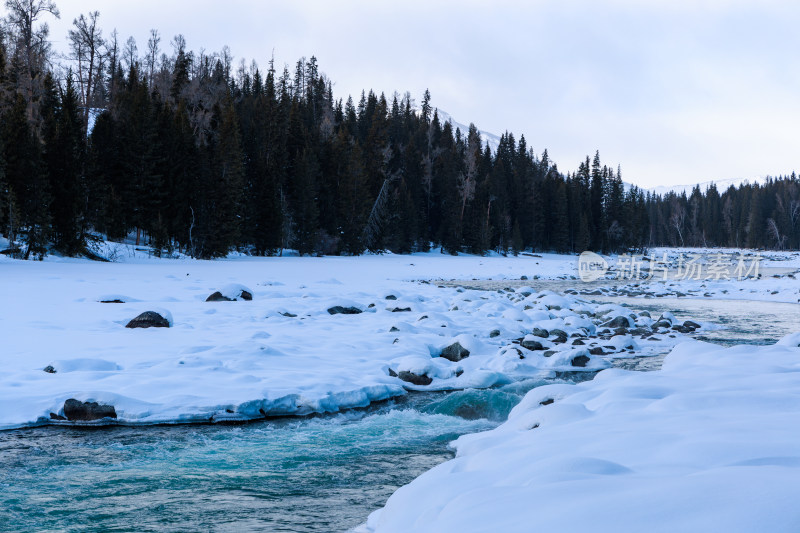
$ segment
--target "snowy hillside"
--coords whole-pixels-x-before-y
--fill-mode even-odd
[[[716,187],[720,194],[726,190],[731,186],[738,187],[744,184],[751,183],[759,183],[764,181],[764,178],[732,178],[734,179],[713,180],[694,184],[690,184],[667,186],[659,186],[647,189],[649,191],[659,195],[664,195],[670,192],[674,192],[679,195],[683,193],[689,196],[695,186],[699,186],[701,192],[705,192],[708,187],[713,183]]]
[[[448,113],[440,109],[437,109],[438,115],[442,123],[446,122],[450,122],[454,129],[458,127],[465,136],[469,130],[469,126],[457,121]],[[492,151],[492,153],[496,153],[501,138],[498,135],[479,129],[479,133],[484,144],[488,143],[488,144]]]

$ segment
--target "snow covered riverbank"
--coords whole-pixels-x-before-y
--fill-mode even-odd
[[[795,504],[800,495],[800,355],[800,335],[791,335],[773,347],[742,346],[724,349],[714,345],[693,341],[679,345],[667,356],[662,371],[645,373],[612,369],[601,372],[593,381],[572,385],[551,385],[531,390],[502,426],[487,432],[462,436],[454,443],[458,457],[434,468],[394,494],[383,509],[373,513],[361,531],[376,533],[405,532],[533,531],[696,532],[795,532],[800,530],[800,511]]]
[[[359,407],[413,390],[442,390],[492,386],[516,379],[568,371],[594,371],[608,367],[611,358],[664,353],[683,336],[672,329],[689,316],[652,328],[659,318],[633,313],[631,309],[519,288],[512,291],[472,291],[412,282],[408,280],[479,277],[517,280],[524,276],[569,276],[575,269],[574,258],[566,256],[452,257],[434,253],[409,256],[375,256],[352,258],[241,258],[226,261],[146,260],[123,264],[69,260],[37,262],[4,261],[0,263],[1,323],[0,429],[47,423],[163,423],[246,420],[278,415],[298,415]],[[128,329],[128,321],[147,311],[161,312],[173,326],[168,328]],[[113,418],[81,422],[78,403],[65,404],[69,399],[100,404],[95,412]],[[242,288],[252,295],[252,301],[204,301],[216,291],[234,298]],[[331,314],[337,307],[356,314]]]

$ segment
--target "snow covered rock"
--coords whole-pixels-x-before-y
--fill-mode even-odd
[[[171,320],[154,311],[147,311],[142,313],[127,323],[126,328],[148,328],[152,327],[161,328],[167,328],[171,327]]]
[[[83,402],[72,398],[65,401],[63,409],[64,415],[68,421],[89,421],[100,420],[104,418],[109,418],[116,419],[117,415],[114,406],[100,404],[96,402]]]
[[[235,301],[239,300],[248,301],[252,301],[253,295],[252,291],[243,285],[233,284],[227,286],[220,291],[217,291],[211,294],[206,300],[206,302],[229,301]]]
[[[615,328],[627,328],[632,326],[630,322],[629,318],[620,315],[609,321],[601,325],[604,327]]]
[[[441,351],[440,356],[453,362],[458,362],[466,358],[470,355],[470,351],[463,347],[459,342],[455,342],[445,348]]]
[[[356,307],[352,306],[348,306],[346,307],[337,305],[327,309],[327,311],[330,315],[343,314],[347,315],[358,314],[362,313],[362,310]]]
[[[426,386],[432,383],[433,379],[425,374],[418,374],[408,371],[400,371],[397,375],[403,381],[411,383],[415,385]]]

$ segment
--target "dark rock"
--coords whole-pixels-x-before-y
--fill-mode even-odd
[[[394,313],[401,312],[411,312],[411,308],[409,307],[401,308],[397,307],[390,310]]]
[[[460,377],[464,373],[463,369],[457,369],[455,372],[455,377]]]
[[[601,326],[612,328],[627,328],[631,326],[630,322],[628,317],[622,316],[620,315],[609,321],[603,324]]]
[[[331,315],[341,314],[350,315],[358,314],[362,313],[362,310],[358,308],[350,306],[346,307],[340,306],[335,306],[328,309],[327,312]]]
[[[549,332],[551,336],[555,336],[557,338],[553,341],[556,342],[562,343],[567,341],[568,337],[567,333],[562,330],[558,329],[553,329]]]
[[[544,351],[543,356],[546,357],[550,357],[558,352],[554,351],[555,350],[546,350],[548,351]]]
[[[115,409],[112,405],[105,405],[94,402],[82,402],[75,399],[68,399],[65,403],[63,408],[64,414],[69,421],[88,421],[99,420],[105,418],[111,418],[116,419],[117,415]]]
[[[653,324],[651,327],[652,330],[656,330],[660,328],[670,328],[671,326],[671,322],[667,320],[662,319]]]
[[[415,385],[428,385],[432,383],[432,378],[424,374],[420,375],[412,372],[406,371],[402,371],[398,373],[399,379],[411,383]]]
[[[639,311],[639,316],[644,317],[646,317],[651,318],[651,314],[647,311],[641,311],[640,313]]]
[[[693,321],[688,320],[683,323],[683,326],[695,329],[698,329],[702,327],[701,325]]]
[[[53,374],[57,372],[56,371],[52,365],[47,365],[43,370],[44,372]]]
[[[625,335],[628,331],[625,327],[615,328],[614,333],[616,335]]]
[[[388,371],[389,376],[394,377],[398,377],[398,375],[393,369],[389,368]]]
[[[594,347],[589,350],[590,355],[605,355],[605,353],[601,347]]]
[[[389,331],[392,332],[397,332],[400,330],[397,327],[393,326],[392,326]]]
[[[100,303],[125,303],[123,300],[119,299],[111,299],[107,300],[100,300]]]
[[[541,328],[534,328],[531,334],[538,337],[545,338],[545,339],[549,337],[550,333],[545,329]]]
[[[574,357],[571,362],[572,366],[577,367],[581,367],[581,368],[585,367],[590,360],[588,356],[582,354]]]
[[[418,320],[419,321],[424,320],[430,318],[426,315],[422,315]]]
[[[235,301],[240,299],[242,300],[251,301],[253,298],[252,294],[248,291],[244,290],[240,290],[238,296],[235,298],[230,298],[225,296],[219,291],[212,293],[206,300],[206,302],[229,301]]]
[[[169,321],[158,313],[151,311],[146,311],[130,321],[126,326],[126,328],[140,328],[161,327],[166,328],[170,327]]]
[[[444,358],[453,362],[458,362],[470,355],[470,351],[461,346],[459,342],[455,342],[441,351],[440,356]]]
[[[521,345],[523,347],[529,350],[544,350],[543,346],[540,342],[531,340],[522,340]]]
[[[385,296],[385,300],[389,300],[393,301],[397,300],[397,297],[394,295],[390,295],[392,294]]]
[[[67,420],[66,417],[51,412],[50,415],[49,414],[51,420],[56,420],[63,421]]]
[[[524,281],[529,279],[528,278],[528,277],[524,275],[523,274],[520,278],[520,280]]]
[[[494,329],[496,330],[492,330],[489,335],[490,338],[495,338],[501,335],[501,334],[500,330]]]
[[[298,316],[297,315],[289,312],[281,312],[280,314],[285,317],[293,318]]]
[[[576,346],[574,345],[580,346],[585,345],[585,342],[583,340],[579,339],[575,339],[572,343],[572,345]]]
[[[544,406],[549,405],[554,403],[554,399],[550,398],[549,398],[540,402],[540,405]]]

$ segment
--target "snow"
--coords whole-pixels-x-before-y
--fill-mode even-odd
[[[397,491],[360,529],[372,533],[403,531],[660,531],[799,531],[800,461],[800,332],[785,337],[774,346],[721,348],[663,328],[644,335],[609,331],[601,325],[620,316],[645,332],[659,319],[616,303],[597,303],[585,296],[542,290],[541,279],[580,293],[576,257],[550,254],[478,257],[431,253],[400,256],[252,258],[234,255],[225,260],[157,259],[140,246],[100,244],[118,262],[104,263],[58,257],[30,263],[0,256],[0,429],[73,422],[56,420],[68,398],[114,405],[120,424],[219,422],[343,410],[417,390],[479,388],[566,371],[599,371],[594,380],[574,385],[550,385],[532,390],[497,430],[463,436],[454,443],[458,456]],[[800,253],[764,253],[766,274],[761,279],[657,281],[623,285],[602,281],[587,286],[604,294],[635,290],[630,299],[670,295],[738,301],[797,302]],[[669,352],[661,371],[644,373],[610,368],[614,359]],[[170,328],[126,329],[127,322],[144,311],[158,311],[170,321]],[[253,294],[253,301],[205,302],[215,290],[238,297],[244,289]],[[471,354],[457,363],[440,356],[443,349],[457,342]],[[428,375],[430,385],[414,385],[391,375],[405,372]],[[564,331],[569,341],[532,335],[534,328]],[[677,309],[662,316],[677,325],[690,318]],[[329,314],[329,307],[355,306],[361,314]],[[473,290],[445,280],[471,280],[489,290]],[[579,355],[589,357],[584,368],[572,364]],[[588,355],[593,346],[613,353]],[[700,333],[716,328],[715,324],[701,323]],[[537,341],[544,350],[527,349]]]
[[[572,277],[575,259],[569,256],[456,257],[433,253],[407,256],[236,258],[211,262],[186,259],[159,259],[136,253],[119,255],[120,264],[55,257],[36,263],[8,259],[0,262],[0,290],[7,302],[0,310],[0,366],[0,430],[48,423],[67,424],[50,418],[63,414],[63,403],[70,398],[114,405],[118,423],[139,424],[245,420],[276,415],[299,415],[360,407],[414,390],[445,390],[488,387],[524,378],[552,376],[561,371],[594,371],[609,367],[613,357],[631,357],[628,339],[586,339],[587,347],[538,338],[544,350],[530,350],[514,342],[538,327],[586,337],[597,333],[599,323],[632,310],[618,305],[605,305],[594,319],[590,314],[602,307],[575,296],[535,290],[481,291],[435,285],[440,278],[484,278],[518,280],[521,276]],[[124,325],[144,311],[155,311],[169,320],[170,328],[127,329]],[[657,341],[644,343],[637,355],[662,354],[682,338],[659,335]],[[455,341],[471,352],[469,357],[454,363],[438,355]],[[215,290],[235,299],[244,289],[253,294],[253,301],[205,302]],[[404,371],[427,375],[433,382],[417,386],[392,375]],[[588,344],[617,347],[618,353],[589,357]],[[353,306],[364,312],[355,315],[329,314],[329,307]],[[576,367],[572,360],[581,355],[590,358],[584,367]],[[57,372],[42,372],[49,365]]]
[[[792,532],[800,530],[800,510],[795,504],[800,494],[800,348],[782,345],[797,342],[797,334],[788,342],[766,347],[741,346],[727,349],[695,341],[680,344],[666,358],[662,371],[644,373],[613,369],[601,371],[593,381],[572,385],[551,385],[533,389],[512,412],[508,421],[493,431],[461,436],[454,444],[458,457],[429,471],[395,493],[383,509],[372,514],[362,530],[370,533],[468,531],[651,532],[751,531]]]

